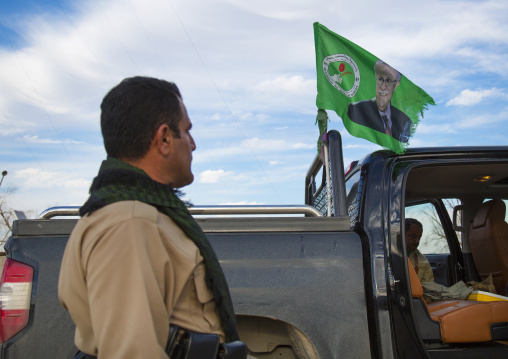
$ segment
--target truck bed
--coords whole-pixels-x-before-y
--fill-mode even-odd
[[[219,258],[230,287],[239,326],[240,336],[259,358],[274,357],[287,353],[289,358],[295,357],[298,345],[311,345],[321,358],[370,358],[361,243],[358,235],[349,231],[349,217],[215,217],[197,219],[210,240]],[[61,258],[69,235],[77,220],[72,219],[50,219],[46,220],[20,220],[15,223],[12,236],[6,244],[7,257],[28,264],[34,268],[34,276],[29,323],[22,331],[1,346],[2,359],[32,357],[58,359],[70,358],[78,350],[73,346],[74,327],[67,312],[59,305],[57,289]],[[292,333],[300,333],[299,339],[284,337],[280,330],[281,325]],[[265,335],[274,329],[278,334],[272,337]]]

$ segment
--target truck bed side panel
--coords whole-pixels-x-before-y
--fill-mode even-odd
[[[355,233],[325,232],[313,232],[289,233],[243,233],[207,234],[217,252],[229,284],[237,314],[251,315],[275,318],[296,326],[313,342],[321,358],[371,358],[370,349],[364,287],[362,253],[360,239]]]
[[[230,287],[237,314],[279,319],[296,327],[313,343],[321,358],[370,358],[367,318],[365,300],[361,243],[357,234],[348,231],[349,222],[340,218],[274,219],[267,220],[211,221],[199,221],[217,253]],[[2,359],[33,357],[57,359],[71,358],[77,350],[73,344],[74,327],[69,315],[60,305],[57,295],[58,280],[61,260],[69,234],[75,224],[73,220],[18,221],[13,235],[6,245],[8,257],[33,266],[35,270],[31,307],[30,323],[20,333],[2,345]]]

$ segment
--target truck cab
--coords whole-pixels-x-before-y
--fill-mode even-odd
[[[423,303],[414,293],[417,284],[410,280],[412,269],[407,260],[404,224],[405,218],[418,218],[424,227],[420,248],[430,262],[436,282],[449,287],[458,282],[481,282],[492,274],[498,294],[507,300],[506,284],[508,277],[508,234],[506,222],[505,204],[508,199],[508,151],[507,147],[469,148],[452,147],[411,149],[401,156],[386,150],[376,151],[354,165],[345,176],[346,207],[352,228],[362,239],[371,349],[373,357],[449,358],[484,357],[500,358],[508,356],[508,302],[502,300],[495,303],[478,303],[474,307],[472,301],[451,301],[440,304],[450,306],[433,312],[432,304]],[[307,203],[324,203],[318,199],[325,194],[307,194]],[[329,148],[336,147],[340,138],[333,134],[329,139]],[[498,234],[486,234],[485,226],[496,227]],[[331,155],[330,172],[338,171]],[[490,213],[496,211],[495,224],[489,217]]]

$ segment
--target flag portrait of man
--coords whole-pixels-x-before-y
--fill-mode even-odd
[[[317,93],[316,104],[320,111],[327,109],[334,110],[341,119],[348,132],[354,136],[363,138],[399,153],[403,152],[429,104],[435,105],[432,98],[393,67],[355,44],[335,33],[318,23],[314,23],[314,30],[316,54],[317,82]]]
[[[374,99],[361,100],[357,102],[349,103],[347,113],[350,120],[360,125],[368,127],[376,131],[384,133],[391,136],[398,141],[405,143],[409,140],[412,122],[406,114],[391,104],[391,99],[396,88],[399,86],[402,75],[396,70],[378,58],[374,66],[376,85],[376,90]]]

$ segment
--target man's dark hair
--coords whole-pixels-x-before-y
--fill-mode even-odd
[[[411,224],[415,224],[418,225],[423,231],[423,227],[422,223],[417,220],[413,218],[406,218],[405,221],[405,230],[406,234],[408,232],[411,225]]]
[[[101,106],[101,128],[106,152],[109,156],[119,159],[135,160],[143,157],[148,151],[156,130],[163,124],[167,124],[176,137],[180,136],[178,125],[182,114],[180,105],[181,95],[179,89],[173,82],[147,77],[133,77],[125,79],[119,84],[110,90],[103,100]]]

